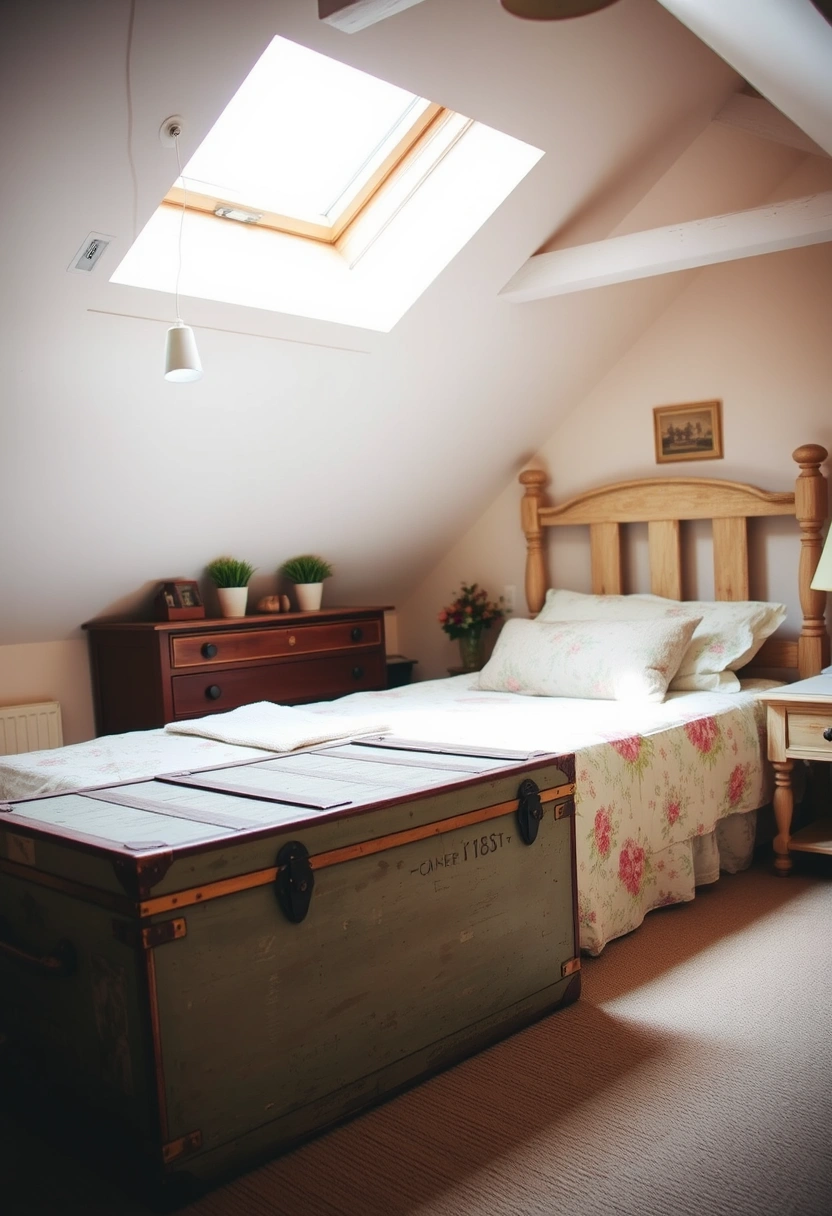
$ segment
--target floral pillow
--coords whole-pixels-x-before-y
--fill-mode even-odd
[[[670,690],[738,691],[741,685],[733,673],[753,658],[764,642],[785,619],[786,609],[783,604],[753,601],[678,601],[652,595],[600,596],[550,589],[541,612],[536,619],[540,622],[583,620],[600,620],[604,621],[701,618],[677,672],[670,685]]]
[[[630,701],[662,701],[699,621],[695,616],[678,619],[656,619],[649,621],[582,621],[555,623],[518,619],[509,620],[500,633],[491,658],[479,674],[479,689],[531,695]]]

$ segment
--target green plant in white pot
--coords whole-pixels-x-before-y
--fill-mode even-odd
[[[284,562],[279,571],[285,578],[294,583],[299,610],[304,611],[318,610],[321,606],[323,581],[332,575],[333,571],[331,565],[319,556],[306,554],[294,557]]]
[[[245,617],[249,582],[256,568],[246,561],[224,556],[212,560],[207,567],[207,572],[217,589],[221,615],[225,617]]]

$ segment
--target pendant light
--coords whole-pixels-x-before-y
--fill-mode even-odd
[[[164,133],[174,143],[179,173],[183,186],[183,199],[178,238],[178,263],[175,289],[176,323],[167,330],[164,378],[170,382],[183,383],[199,380],[204,375],[192,328],[183,322],[180,314],[179,289],[182,264],[182,237],[187,198],[187,193],[184,181],[178,140],[182,130],[180,120],[170,118],[163,126]]]
[[[501,0],[503,8],[510,13],[521,18],[540,20],[561,20],[590,14],[608,7],[617,0]]]

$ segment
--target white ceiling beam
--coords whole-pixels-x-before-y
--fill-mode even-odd
[[[755,97],[741,92],[734,94],[714,117],[715,122],[742,130],[760,137],[816,155],[827,156],[825,150],[818,145],[795,124],[763,97]]]
[[[588,289],[832,240],[832,191],[747,210],[615,237],[598,242],[535,255],[526,262],[502,290],[500,296],[512,302],[525,302]]]
[[[423,0],[318,0],[318,9],[319,19],[347,33],[355,33],[417,4]]]
[[[832,156],[832,28],[810,0],[715,0],[659,0],[664,7],[827,152]]]

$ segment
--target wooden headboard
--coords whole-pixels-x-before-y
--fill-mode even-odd
[[[536,614],[542,608],[547,587],[552,586],[546,571],[544,529],[551,526],[587,525],[590,531],[592,592],[596,594],[621,594],[623,590],[621,524],[647,523],[651,590],[652,594],[683,600],[680,521],[707,519],[712,520],[715,597],[719,600],[749,600],[748,518],[781,515],[795,516],[802,534],[798,574],[799,598],[804,619],[798,640],[769,638],[755,659],[756,669],[795,669],[802,678],[815,674],[829,662],[829,639],[825,622],[826,593],[809,587],[822,551],[822,529],[827,513],[827,481],[819,469],[829,454],[822,446],[811,444],[799,447],[792,454],[800,469],[794,493],[767,492],[747,484],[708,478],[660,477],[621,482],[591,490],[556,506],[543,506],[543,490],[549,479],[544,471],[530,468],[519,475],[525,492],[521,504],[521,519],[527,545],[525,591],[530,612]]]

